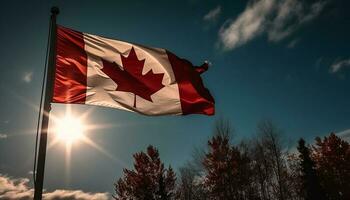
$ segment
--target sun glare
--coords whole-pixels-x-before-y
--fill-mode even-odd
[[[84,127],[84,126],[80,119],[70,115],[67,115],[62,118],[63,119],[57,120],[56,131],[57,137],[61,140],[67,143],[72,143],[75,141],[79,140],[83,137]]]
[[[75,115],[70,106],[67,106],[65,112],[60,115],[55,115],[51,114],[50,116],[53,122],[52,131],[54,133],[54,137],[48,145],[48,150],[60,142],[64,144],[65,148],[65,157],[67,178],[69,179],[69,172],[73,147],[73,146],[78,147],[82,144],[86,144],[91,147],[97,150],[110,159],[117,162],[123,166],[127,166],[123,161],[117,158],[102,147],[100,146],[87,136],[91,133],[92,130],[95,133],[100,131],[102,129],[114,127],[116,125],[106,124],[97,124],[85,123],[85,120],[91,112],[91,110],[86,111],[77,115]],[[76,143],[77,146],[72,144]]]

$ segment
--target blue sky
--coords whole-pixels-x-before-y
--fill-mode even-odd
[[[41,82],[44,67],[50,8],[53,4],[59,6],[61,12],[58,17],[58,24],[84,32],[167,49],[199,65],[208,59],[213,65],[202,77],[216,100],[216,115],[212,117],[196,115],[180,116],[149,117],[107,108],[77,105],[71,106],[76,115],[90,111],[85,123],[94,124],[110,124],[109,128],[87,131],[87,136],[104,149],[104,153],[84,143],[73,145],[70,167],[66,167],[64,146],[60,144],[48,149],[45,179],[45,187],[50,191],[57,189],[82,190],[92,192],[106,192],[113,193],[113,183],[120,177],[123,167],[132,167],[132,154],[145,149],[149,143],[159,148],[161,158],[176,169],[189,160],[194,147],[205,144],[217,119],[224,118],[229,120],[235,129],[235,140],[254,136],[257,123],[263,119],[270,119],[282,129],[286,138],[292,142],[301,137],[311,141],[316,136],[324,136],[332,131],[347,133],[350,128],[350,25],[349,2],[345,0],[316,0],[312,1],[290,0],[234,1],[189,1],[138,1],[129,2],[123,1],[13,1],[2,4],[0,15],[1,36],[0,61],[1,70],[0,77],[1,104],[0,123],[0,173],[15,178],[31,178],[30,172],[33,167],[35,137],[34,133],[37,117],[35,106],[39,105]],[[64,113],[66,106],[54,104],[52,114],[59,117]]]

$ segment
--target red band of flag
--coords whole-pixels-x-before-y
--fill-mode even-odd
[[[59,26],[57,30],[56,57],[56,68],[54,88],[53,102],[58,103],[71,103],[84,104],[86,97],[87,75],[87,57],[86,53],[84,49],[84,43],[83,34],[79,32]]]

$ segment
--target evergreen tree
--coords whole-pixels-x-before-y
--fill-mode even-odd
[[[168,200],[173,199],[175,190],[175,184],[176,178],[174,173],[171,167],[164,169],[164,164],[160,161],[158,150],[152,146],[147,147],[147,153],[141,152],[133,155],[134,159],[134,170],[124,169],[124,177],[120,178],[115,185],[116,196],[113,197],[117,200]]]
[[[310,152],[309,148],[305,146],[305,141],[301,138],[298,143],[298,148],[299,154],[301,178],[300,177],[301,183],[301,194],[304,198],[306,200],[321,200],[326,199],[324,194],[321,188],[320,184],[315,168],[315,164],[313,160],[312,160],[310,156]]]

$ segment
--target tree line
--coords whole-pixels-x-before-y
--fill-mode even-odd
[[[350,148],[349,143],[333,133],[321,138],[317,136],[312,144],[307,144],[302,137],[293,148],[287,148],[281,130],[270,121],[264,121],[258,124],[256,136],[247,140],[235,141],[229,123],[221,120],[216,124],[213,135],[208,141],[206,146],[195,150],[191,160],[179,169],[177,176],[170,166],[166,168],[160,159],[158,150],[154,146],[149,146],[146,151],[134,154],[134,169],[124,169],[123,175],[115,184],[115,192],[114,199],[119,200],[171,200],[175,199],[184,200],[350,200]]]

